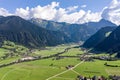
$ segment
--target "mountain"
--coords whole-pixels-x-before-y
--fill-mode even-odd
[[[101,42],[107,37],[109,36],[111,32],[116,28],[114,27],[104,27],[102,28],[93,35],[87,40],[85,42],[82,47],[89,48],[93,48],[94,47]]]
[[[113,23],[107,20],[103,19],[102,19],[98,22],[89,22],[84,24],[95,28],[97,29],[97,30],[103,27],[110,26],[118,26]]]
[[[120,26],[119,26],[108,36],[110,37],[108,37],[93,48],[96,50],[99,51],[111,52],[111,53],[115,52],[119,52],[120,50]]]
[[[63,22],[59,22],[49,21],[40,19],[36,18],[38,19],[34,19],[28,20],[31,22],[43,28],[54,31],[60,31],[64,33],[65,34],[75,42],[84,41],[86,40],[92,35],[96,32],[102,27],[109,26],[117,26],[109,21],[103,19],[98,22],[91,22],[83,24],[71,24]]]
[[[75,24],[71,24],[63,22],[59,22],[49,21],[40,19],[36,18],[38,19],[32,19],[29,21],[39,26],[48,30],[55,31],[60,31],[67,35],[68,37],[72,39],[72,41],[77,42],[86,40],[87,38],[91,36],[92,33],[93,35],[93,32],[97,31],[93,29],[95,28],[89,29],[91,28],[85,25]]]
[[[64,33],[70,37],[72,39],[73,39],[74,42],[84,41],[88,39],[91,35],[95,33],[97,31],[95,29],[85,25],[76,24],[72,24],[66,27],[62,27],[60,31],[64,32]]]
[[[0,18],[3,18],[5,16],[1,16],[0,14]]]
[[[49,46],[53,46],[59,44],[66,43],[70,41],[71,41],[65,34],[59,31],[53,31],[47,30],[43,28],[36,26],[38,25],[32,24],[32,23],[21,18],[17,16],[9,16],[7,17],[1,17],[0,20],[0,42],[4,41],[5,40],[13,41],[14,42],[24,45],[28,47],[39,47],[48,45]]]
[[[52,21],[45,20],[38,18],[33,18],[30,20],[29,21],[43,28],[45,28],[49,30],[56,31],[60,29],[62,26],[63,28],[63,24],[65,26],[70,25],[66,23],[66,25],[63,23],[56,22]]]

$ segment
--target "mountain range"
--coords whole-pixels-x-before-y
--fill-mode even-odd
[[[109,21],[103,19],[98,22],[91,22],[83,24],[71,24],[63,22],[57,22],[44,20],[40,19],[36,19],[26,20],[20,17],[16,16],[8,16],[6,17],[0,16],[0,40],[1,44],[4,40],[7,40],[15,42],[19,44],[21,44],[28,47],[37,47],[50,46],[54,46],[60,44],[68,43],[73,42],[85,41],[86,40],[92,35],[100,29],[98,28],[101,28],[107,26],[116,26],[116,25]]]
[[[47,30],[43,28],[39,27],[36,25],[32,23],[17,16],[9,16],[7,17],[1,17],[0,20],[0,41],[1,39],[0,43],[1,42],[5,40],[13,41],[14,42],[24,45],[28,47],[37,47],[48,46],[52,46],[60,44],[67,43],[71,41],[65,34],[59,31],[53,31]]]
[[[102,19],[98,22],[90,22],[83,24],[71,24],[63,22],[58,22],[43,20],[38,18],[36,19],[32,19],[29,21],[35,24],[48,30],[56,31],[60,31],[67,35],[69,37],[75,42],[83,41],[87,40],[87,39],[101,28],[103,27],[110,26],[116,26],[116,25],[109,21]]]

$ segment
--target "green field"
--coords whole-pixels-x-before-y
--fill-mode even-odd
[[[76,56],[84,53],[83,50],[82,52],[80,48],[73,48],[71,49],[67,52],[61,55],[62,56]]]
[[[8,50],[1,48],[0,49],[0,57],[7,53],[8,51]]]
[[[47,56],[55,54],[59,52],[61,52],[65,50],[66,48],[75,46],[77,45],[58,45],[60,46],[48,47],[44,48],[46,49],[40,50],[36,49],[33,55],[36,56],[34,55],[39,55],[45,57],[43,56]]]
[[[112,74],[119,75],[120,75],[120,67],[109,67],[108,67],[103,64],[107,62],[107,63],[113,65],[118,65],[120,66],[120,60],[116,61],[109,61],[95,60],[92,62],[84,62],[79,60],[81,59],[77,58],[64,58],[57,60],[56,61],[54,56],[53,58],[39,60],[27,62],[20,63],[5,67],[1,68],[0,69],[0,80],[75,80],[77,76],[78,75],[89,76],[87,77],[95,75],[98,76],[104,75],[104,76],[108,77],[108,75],[114,75]],[[36,49],[34,53],[30,54],[33,55],[37,55],[46,56],[58,53],[59,52],[64,51],[65,48],[76,46],[76,45],[71,44],[73,45],[63,45],[52,47],[47,47],[46,49],[42,50],[38,50]],[[64,56],[75,56],[79,54],[83,54],[83,51],[79,48],[71,48],[69,51],[61,55]],[[12,61],[16,60],[21,57],[16,57],[8,58],[4,60],[0,60],[0,64],[8,63]],[[66,66],[70,65],[77,66],[74,69],[70,70],[68,69],[67,71]],[[3,49],[0,49],[1,53],[2,53],[1,56],[7,51]]]

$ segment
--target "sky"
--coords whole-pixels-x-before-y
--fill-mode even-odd
[[[96,22],[103,18],[112,22],[118,25],[120,24],[119,21],[120,23],[120,0],[0,0],[0,15],[4,16],[8,16],[13,15],[19,16],[25,19],[38,18],[60,22],[74,23],[78,23],[79,24],[89,22],[91,21]]]

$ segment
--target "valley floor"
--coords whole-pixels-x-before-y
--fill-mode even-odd
[[[95,76],[99,76],[103,75],[103,76],[107,77],[110,75],[116,75],[120,76],[120,60],[114,61],[99,60],[97,59],[85,61],[86,59],[89,55],[85,54],[85,51],[80,48],[75,48],[73,47],[78,45],[62,45],[54,47],[47,47],[46,49],[40,50],[36,50],[32,53],[34,54],[29,54],[32,56],[39,56],[43,57],[53,55],[57,53],[59,53],[63,51],[67,48],[71,48],[68,51],[63,54],[61,54],[56,57],[51,57],[47,59],[43,59],[39,60],[24,62],[8,66],[0,68],[0,80],[76,80],[77,76],[80,75],[84,76],[91,77],[95,75]],[[8,58],[4,60],[0,60],[0,64],[8,63],[19,59],[22,58],[18,56],[16,57]],[[118,65],[118,67],[112,67],[103,65],[106,63],[112,65]],[[100,55],[92,55],[95,56],[102,56]],[[104,56],[102,55],[107,56],[106,54],[101,55]]]

